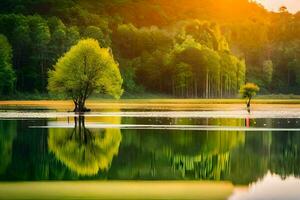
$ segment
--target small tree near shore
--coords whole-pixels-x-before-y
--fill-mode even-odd
[[[74,46],[62,57],[58,61],[55,65],[53,70],[49,70],[48,89],[51,93],[58,94],[62,94],[69,98],[72,98],[75,106],[74,112],[81,112],[90,111],[85,106],[85,101],[90,95],[94,93],[111,95],[115,98],[120,98],[123,92],[122,87],[122,80],[118,66],[109,50],[105,48],[101,48],[96,40],[91,39],[80,40],[77,45]]]
[[[247,99],[247,106],[248,112],[250,112],[251,102],[252,99],[255,95],[256,97],[257,91],[258,93],[260,89],[256,84],[252,83],[248,83],[244,85],[240,88],[240,93],[242,96],[242,97]]]

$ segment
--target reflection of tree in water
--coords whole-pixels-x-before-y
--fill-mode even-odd
[[[122,178],[147,179],[205,179],[220,180],[224,173],[228,172],[230,159],[230,151],[244,142],[245,134],[242,132],[210,131],[211,132],[201,131],[179,130],[142,130],[144,131],[123,130],[123,140],[119,157],[114,164],[112,169],[113,175]],[[217,124],[220,123],[230,126],[240,126],[245,121],[241,120],[233,120],[225,119],[221,120],[216,120],[209,122]],[[189,123],[181,120],[180,124],[185,124]],[[129,158],[129,160],[120,160],[123,158]],[[119,165],[123,167],[116,168]]]
[[[234,184],[240,184],[247,185],[261,179],[270,171],[284,178],[288,176],[300,176],[300,170],[299,166],[300,162],[300,136],[298,132],[250,132],[246,134],[245,145],[232,152],[231,167],[231,172],[228,178],[233,181]],[[273,122],[272,127],[281,127],[285,120],[278,119]],[[258,123],[265,124],[271,124],[273,121],[266,119],[261,119]],[[277,125],[279,121],[281,125]]]
[[[46,124],[45,120],[16,120],[12,122],[16,128],[11,131],[15,132],[16,136],[13,142],[12,149],[12,159],[10,164],[2,178],[12,180],[23,180],[21,181],[30,180],[46,180],[50,175],[53,168],[49,166],[49,159],[47,147],[47,135],[48,131],[45,129],[28,128],[34,124],[40,126],[45,126]]]
[[[82,116],[75,120],[75,127],[72,129],[49,129],[49,136],[48,140],[49,150],[54,153],[58,160],[59,160],[72,170],[76,172],[80,175],[95,175],[101,170],[106,170],[110,167],[113,157],[118,154],[119,145],[121,141],[121,134],[119,129],[89,129],[85,128],[85,121]]]
[[[269,151],[270,145],[272,138],[272,134],[267,132],[247,132],[244,145],[239,148],[235,149],[231,154],[231,158],[230,173],[225,178],[231,180],[234,184],[241,185],[247,185],[251,183],[255,182],[263,178],[268,171],[269,155]]]
[[[0,121],[0,175],[1,180],[65,180],[92,179],[178,179],[227,180],[231,181],[236,185],[247,185],[264,177],[268,170],[279,175],[284,178],[291,175],[300,176],[300,135],[296,132],[234,132],[214,131],[208,132],[204,131],[170,130],[122,130],[122,143],[118,152],[121,138],[120,130],[114,129],[97,130],[84,128],[84,123],[77,123],[76,129],[36,129],[28,128],[32,123],[28,121],[8,121]],[[210,119],[209,125],[243,126],[242,122],[229,119]],[[119,124],[120,118],[105,117],[101,118],[92,117],[85,120]],[[37,125],[42,126],[47,125],[47,121],[39,120],[33,122]],[[266,123],[265,118],[256,121],[259,127]],[[144,124],[145,121],[126,121],[123,123]],[[96,173],[109,168],[109,172]],[[182,119],[179,124],[189,124]],[[80,177],[83,175],[96,175],[87,177]],[[117,153],[118,157],[112,159]],[[132,120],[138,119],[130,118]]]
[[[16,135],[17,126],[15,121],[11,121],[5,120],[4,121],[0,121],[0,156],[1,160],[0,165],[0,174],[3,174],[6,170],[11,161],[12,157],[12,155],[13,141]]]
[[[189,177],[195,179],[215,180],[219,180],[226,175],[225,174],[229,173],[230,165],[230,161],[231,151],[235,148],[237,148],[240,144],[244,144],[245,136],[245,132],[235,131],[208,131],[204,132],[199,132],[194,134],[194,147],[198,149],[193,155],[189,155],[182,152],[178,152],[174,151],[172,155],[168,155],[172,160],[174,169],[179,169],[182,173],[185,178]],[[239,119],[211,119],[210,123],[215,125],[220,124],[224,126],[236,126],[238,127],[243,125],[243,121]],[[188,144],[185,144],[186,148],[188,148]]]
[[[300,136],[298,132],[276,132],[278,133],[273,133],[272,143],[271,147],[270,164],[270,168],[271,172],[278,174],[283,178],[285,178],[292,175],[299,177],[300,175]]]
[[[223,174],[228,173],[230,161],[230,154],[228,151],[227,153],[215,154],[203,154],[195,156],[175,155],[174,155],[172,159],[174,168],[180,170],[183,176],[183,177],[188,178],[196,179],[215,180],[220,180]]]

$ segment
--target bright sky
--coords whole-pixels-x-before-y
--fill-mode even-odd
[[[298,11],[300,11],[300,0],[256,0],[260,3],[265,7],[270,10],[274,11],[278,11],[279,8],[284,5],[285,6],[288,8],[289,12],[296,13]]]

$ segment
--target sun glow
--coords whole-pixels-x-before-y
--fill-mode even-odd
[[[299,11],[300,9],[300,1],[298,0],[256,0],[257,2],[261,4],[269,10],[277,12],[281,6],[286,6],[289,11],[290,12],[295,13]]]

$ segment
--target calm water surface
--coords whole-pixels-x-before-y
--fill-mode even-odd
[[[218,111],[219,116],[212,113],[179,112],[175,113],[138,111],[130,112],[91,113],[84,117],[75,116],[71,113],[60,113],[45,111],[32,112],[10,110],[0,113],[0,199],[22,198],[22,194],[12,197],[5,187],[10,183],[11,188],[18,187],[20,183],[41,184],[58,182],[67,183],[97,184],[98,180],[102,184],[116,183],[126,181],[139,184],[153,183],[153,187],[157,184],[174,183],[173,187],[191,183],[199,189],[209,187],[212,194],[187,194],[186,197],[190,199],[213,198],[214,194],[224,190],[217,198],[234,200],[247,199],[300,199],[300,120],[291,113],[283,118],[271,114],[249,116],[242,111],[236,111],[227,115],[222,115],[223,111]],[[25,198],[34,197],[34,188],[33,193]],[[159,199],[159,195],[152,198]]]

